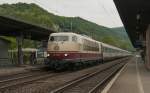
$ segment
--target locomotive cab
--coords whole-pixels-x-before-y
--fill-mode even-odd
[[[75,56],[76,53],[80,51],[80,47],[81,43],[80,45],[79,40],[80,40],[76,34],[72,33],[54,33],[50,35],[48,43],[47,51],[48,55],[47,56],[51,59],[64,60],[69,59],[67,60],[71,59],[74,55]]]
[[[79,51],[78,38],[76,35],[70,34],[64,34],[64,36],[61,32],[61,34],[57,33],[58,34],[55,33],[51,35],[50,36],[48,43],[48,51],[52,52],[55,51],[55,52],[58,51],[62,51],[60,52],[65,51]]]

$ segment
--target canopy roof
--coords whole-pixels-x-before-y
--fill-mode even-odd
[[[0,26],[1,32],[0,30],[0,35],[9,36],[18,36],[23,35],[24,38],[35,40],[48,40],[49,34],[53,33],[54,31],[49,28],[42,27],[40,26],[25,22],[21,20],[16,19],[4,16],[0,16]]]
[[[138,47],[137,45],[137,41],[139,37],[138,37],[141,31],[145,31],[147,27],[150,22],[150,0],[114,0],[115,3],[121,18],[124,25],[129,36],[131,40],[133,45],[136,47]]]

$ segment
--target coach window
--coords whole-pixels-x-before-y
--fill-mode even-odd
[[[74,36],[72,37],[72,41],[77,42],[77,38],[78,37]]]

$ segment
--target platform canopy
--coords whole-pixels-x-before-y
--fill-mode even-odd
[[[138,37],[141,31],[145,31],[147,27],[150,22],[150,0],[114,0],[115,4],[117,8],[123,23],[130,38],[134,47],[137,47],[137,41],[139,37]]]
[[[38,40],[48,40],[49,35],[54,32],[54,31],[49,28],[43,27],[29,23],[28,23],[24,21],[13,18],[8,17],[4,16],[0,16],[0,35],[9,36],[18,36],[23,35],[23,37],[27,39]]]

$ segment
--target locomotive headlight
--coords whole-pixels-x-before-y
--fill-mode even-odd
[[[51,54],[47,54],[48,58],[50,55]]]
[[[68,56],[68,54],[64,54],[64,56]]]

